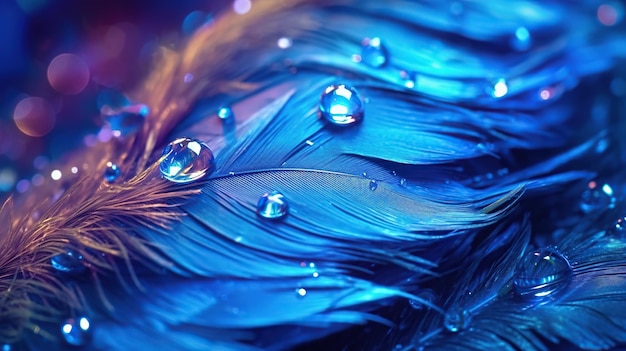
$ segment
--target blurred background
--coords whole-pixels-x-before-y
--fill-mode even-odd
[[[245,9],[249,4],[249,0],[221,1],[178,0],[174,2],[167,0],[0,0],[0,32],[5,33],[0,43],[0,202],[14,191],[23,192],[43,182],[43,175],[38,172],[47,168],[47,164],[68,151],[111,136],[97,134],[103,123],[101,113],[103,108],[121,106],[128,104],[121,92],[130,90],[150,68],[152,54],[156,46],[162,44],[174,46],[201,25],[210,25],[211,20],[219,11],[231,6]]]

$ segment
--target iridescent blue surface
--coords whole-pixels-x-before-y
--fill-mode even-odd
[[[60,272],[74,274],[80,273],[84,271],[86,267],[83,263],[83,256],[73,251],[70,250],[64,253],[56,255],[51,258],[51,265],[53,269]]]
[[[189,138],[178,138],[166,146],[163,151],[159,169],[163,177],[168,180],[177,183],[187,183],[196,181],[212,173],[215,167],[215,161],[213,153],[207,145],[197,140]]]
[[[355,88],[342,84],[327,87],[321,97],[319,109],[321,117],[334,125],[341,126],[353,125],[361,121],[364,116],[363,105],[363,101]]]
[[[573,275],[572,267],[566,257],[552,248],[542,248],[528,253],[518,265],[515,273],[514,284],[515,291],[522,296],[541,297],[545,297],[550,295],[567,286],[571,280]]]
[[[387,51],[382,42],[380,38],[377,37],[373,38],[366,38],[362,41],[361,56],[361,62],[366,64],[372,67],[376,68],[384,66],[388,60],[388,56]]]
[[[89,319],[85,317],[80,317],[76,318],[69,318],[65,320],[61,327],[61,334],[65,342],[70,345],[75,346],[85,346],[89,342],[91,335],[91,323]]]
[[[104,178],[108,183],[112,183],[116,181],[119,177],[121,175],[121,171],[117,165],[110,162],[108,162],[106,166],[106,168],[104,172]]]
[[[268,219],[280,219],[286,216],[289,211],[289,207],[287,202],[284,196],[280,193],[276,191],[272,191],[272,192],[264,194],[259,200],[257,204],[257,213],[260,217]]]

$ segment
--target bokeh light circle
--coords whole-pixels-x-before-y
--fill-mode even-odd
[[[47,77],[50,84],[54,89],[63,94],[70,95],[74,95],[79,93],[85,89],[89,81],[90,75],[89,67],[82,58],[73,54],[66,53],[56,56],[50,63],[47,72]]]
[[[55,125],[55,114],[53,106],[45,99],[38,97],[27,97],[18,102],[14,110],[13,117],[15,123],[18,129],[23,133],[29,136],[36,137],[40,137],[49,133]]]

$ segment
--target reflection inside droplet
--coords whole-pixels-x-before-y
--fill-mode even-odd
[[[272,220],[284,218],[288,214],[289,210],[289,206],[283,194],[276,191],[272,191],[272,192],[264,194],[259,200],[257,204],[257,214],[261,217],[267,219],[272,219]]]
[[[116,181],[121,174],[121,171],[117,165],[112,163],[113,162],[107,162],[104,174],[104,178],[108,183],[112,183]]]
[[[568,260],[561,254],[553,248],[543,248],[528,253],[517,266],[514,281],[514,287],[516,292],[523,296],[545,297],[552,294],[568,285],[572,278],[573,272]]]
[[[167,145],[163,150],[159,168],[163,177],[168,180],[177,183],[187,183],[196,181],[206,176],[211,174],[215,167],[215,161],[213,153],[209,147],[203,143],[197,140],[189,138],[178,138]]]
[[[363,109],[363,102],[356,89],[342,84],[340,85],[332,85],[326,88],[321,97],[319,109],[321,117],[334,125],[341,126],[351,125],[360,122],[363,118],[364,114]]]

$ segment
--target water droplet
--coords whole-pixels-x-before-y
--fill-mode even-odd
[[[494,98],[499,98],[503,97],[508,93],[509,89],[506,80],[502,79],[498,79],[493,85],[492,89],[491,94]]]
[[[126,137],[138,131],[143,124],[145,119],[149,112],[149,108],[145,105],[137,104],[116,109],[112,109],[107,106],[102,108],[102,113],[108,126],[110,129],[113,136],[118,137]]]
[[[573,272],[569,262],[565,257],[553,248],[542,248],[528,253],[519,263],[516,269],[514,281],[514,287],[516,292],[523,296],[545,297],[567,286],[571,280]]]
[[[402,186],[406,186],[407,182],[406,178],[401,178],[400,181],[400,185]]]
[[[404,70],[400,71],[400,77],[404,86],[410,89],[412,89],[416,87],[417,83],[417,75],[413,72],[409,72],[407,71]]]
[[[187,73],[183,78],[184,83],[189,83],[193,81],[194,77],[194,75],[190,73]]]
[[[85,346],[89,341],[91,337],[91,324],[88,318],[84,317],[80,317],[76,318],[69,318],[65,320],[61,327],[61,332],[64,339],[67,344],[74,346]]]
[[[379,37],[373,38],[366,38],[362,41],[361,56],[360,54],[361,60],[360,61],[372,67],[378,68],[384,66],[387,61],[387,51]]]
[[[597,181],[589,181],[587,188],[582,194],[579,206],[583,213],[588,213],[599,210],[614,208],[616,201],[612,187],[608,184],[603,184],[601,187]]]
[[[529,49],[531,45],[531,37],[530,33],[526,27],[518,27],[515,32],[513,37],[511,39],[511,47],[519,51],[524,51]]]
[[[622,217],[617,219],[614,226],[615,230],[615,232],[624,233],[626,233],[626,217]]]
[[[112,163],[113,162],[107,162],[106,167],[104,174],[104,178],[108,183],[112,183],[116,181],[119,177],[121,175],[121,171],[117,165]]]
[[[74,274],[82,273],[86,268],[83,263],[83,259],[82,255],[68,249],[68,251],[64,253],[58,254],[52,257],[50,262],[53,269],[59,272]]]
[[[446,312],[444,319],[444,327],[449,331],[455,333],[466,328],[469,323],[470,316],[468,311],[464,309],[460,308],[452,308]]]
[[[177,183],[189,183],[200,179],[212,173],[215,167],[215,161],[213,153],[209,147],[203,143],[197,140],[188,138],[178,138],[166,146],[163,151],[160,163],[160,171],[163,177],[170,181]]]
[[[420,291],[417,295],[421,300],[422,301],[417,300],[409,299],[409,302],[411,306],[415,309],[431,308],[428,304],[434,304],[437,294],[436,296],[435,292],[429,289],[427,289]]]
[[[302,298],[302,297],[306,296],[307,292],[306,289],[302,288],[298,288],[297,290],[296,288],[296,293],[298,297]]]
[[[371,180],[369,184],[369,188],[371,191],[375,191],[377,189],[378,185],[376,181],[375,180]]]
[[[218,110],[217,114],[220,119],[224,120],[232,118],[234,114],[233,113],[232,109],[228,107],[223,107]]]
[[[289,211],[289,207],[287,202],[284,196],[280,193],[276,191],[272,191],[272,192],[264,194],[259,200],[257,204],[257,214],[262,217],[268,219],[280,219],[286,216]]]
[[[278,47],[282,49],[286,49],[292,46],[292,41],[290,38],[284,37],[282,37],[278,39],[277,43]]]
[[[182,23],[182,31],[185,35],[189,35],[196,31],[199,28],[206,25],[212,21],[212,16],[202,11],[193,11],[187,15],[184,19]]]
[[[363,102],[355,88],[340,84],[327,87],[321,97],[319,110],[320,116],[334,125],[343,126],[355,124],[361,121],[364,117]]]

